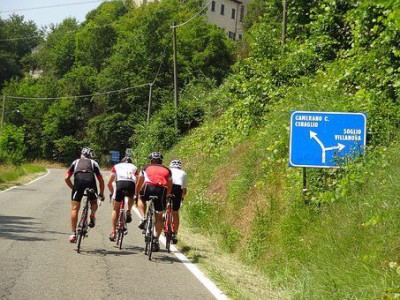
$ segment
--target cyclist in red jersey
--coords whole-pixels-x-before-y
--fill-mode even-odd
[[[163,165],[162,166],[163,157],[160,152],[154,152],[149,155],[150,163],[144,167],[139,176],[136,191],[140,194],[138,200],[138,208],[142,217],[139,228],[144,230],[146,221],[145,217],[146,205],[146,201],[149,201],[149,196],[157,196],[158,198],[154,203],[156,214],[155,231],[155,238],[153,251],[159,251],[159,244],[158,239],[162,231],[163,225],[162,215],[166,207],[166,200],[170,193],[172,188],[172,175],[170,169]]]

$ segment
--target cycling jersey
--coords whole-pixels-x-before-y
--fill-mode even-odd
[[[173,210],[178,212],[181,206],[183,189],[187,188],[187,174],[183,170],[176,168],[170,168],[172,173],[172,183],[173,183],[171,192],[175,197],[172,199],[173,203]]]
[[[181,186],[182,189],[187,188],[187,174],[183,170],[176,168],[170,168],[172,175],[172,182],[174,185],[178,185]]]
[[[118,163],[111,169],[111,173],[115,173],[116,181],[127,181],[136,182],[136,179],[139,173],[137,168],[134,164],[130,163]]]
[[[67,171],[68,176],[74,175],[74,180],[71,198],[74,201],[80,202],[83,196],[84,192],[86,188],[91,188],[95,190],[95,193],[97,193],[97,187],[96,183],[95,176],[100,180],[102,177],[98,163],[91,159],[87,158],[81,158],[75,160],[71,165]],[[96,200],[95,196],[92,200],[92,202]]]
[[[91,159],[87,158],[79,158],[81,159],[76,159],[71,165],[68,170],[67,173],[69,176],[74,175],[75,180],[78,179],[88,180],[95,179],[94,176],[95,174],[98,179],[103,177],[102,176],[98,163]]]
[[[141,176],[145,177],[144,178],[144,183],[150,185],[167,187],[168,181],[171,177],[172,176],[171,171],[170,169],[162,165],[158,164],[152,164],[145,166],[141,172]]]

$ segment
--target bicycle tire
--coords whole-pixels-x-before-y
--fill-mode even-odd
[[[120,235],[119,240],[119,249],[122,250],[122,244],[124,236],[124,232],[122,231],[120,232],[119,233],[119,237]]]
[[[151,242],[151,236],[152,218],[150,217],[150,213],[148,212],[146,225],[145,238],[145,255],[148,255],[149,251],[149,247]]]
[[[77,253],[80,253],[80,249],[81,243],[83,236],[82,232],[83,230],[81,229],[78,235],[77,248]]]
[[[117,233],[118,231],[117,239],[116,243],[120,250],[122,249],[122,244],[124,235],[123,224],[124,224],[123,219],[123,214],[121,214],[121,210],[118,217],[118,224]]]
[[[171,212],[167,210],[166,215],[166,231],[165,235],[166,237],[166,248],[168,253],[170,253],[170,248],[172,236],[172,216]]]
[[[88,214],[88,204],[86,203],[84,208],[83,209],[81,217],[81,220],[79,221],[78,230],[78,239],[77,252],[80,253],[81,251],[81,244],[84,237],[86,233],[85,231],[86,229],[84,225],[85,221],[86,222]]]
[[[151,260],[153,249],[154,237],[153,233],[151,233],[150,238],[150,247],[148,252],[148,256],[149,260]]]

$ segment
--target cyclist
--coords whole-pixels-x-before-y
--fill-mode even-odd
[[[76,243],[76,228],[79,210],[80,208],[80,203],[83,197],[84,192],[86,188],[90,188],[94,189],[97,195],[97,187],[95,177],[96,176],[99,183],[100,189],[99,197],[104,201],[104,181],[98,163],[93,160],[93,150],[88,147],[84,147],[81,152],[81,157],[73,161],[67,172],[65,179],[65,182],[72,191],[71,197],[72,201],[72,206],[71,221],[72,233],[69,238],[70,243]],[[96,219],[95,216],[98,206],[96,197],[92,197],[90,200],[90,204],[91,210],[89,227],[94,228]],[[74,178],[74,182],[72,184],[71,178],[73,174]]]
[[[137,194],[140,190],[140,196],[138,202],[138,209],[142,217],[139,228],[143,230],[146,224],[145,214],[146,208],[146,201],[149,201],[149,196],[156,196],[159,198],[154,202],[155,212],[156,210],[155,235],[154,245],[153,251],[159,251],[159,243],[158,239],[162,231],[163,225],[162,215],[166,206],[166,198],[170,194],[172,186],[172,175],[170,169],[163,165],[162,166],[163,158],[161,152],[152,152],[149,156],[150,164],[144,167],[139,176],[137,186]]]
[[[112,167],[110,176],[107,185],[109,189],[110,193],[110,197],[112,196],[114,200],[113,203],[113,209],[111,218],[112,222],[112,230],[109,239],[111,241],[115,241],[115,236],[117,219],[120,207],[121,201],[124,201],[125,195],[128,197],[128,207],[127,211],[126,222],[129,223],[132,221],[131,210],[133,204],[135,193],[136,184],[138,175],[138,168],[132,163],[132,159],[127,156],[122,159],[121,162]],[[113,184],[114,180],[116,188],[115,191]]]
[[[187,193],[187,176],[186,172],[182,170],[182,162],[177,159],[171,161],[169,166],[172,173],[172,187],[171,194],[175,196],[172,198],[173,206],[173,211],[172,213],[175,226],[175,231],[172,235],[172,243],[176,244],[178,241],[177,237],[179,226],[179,210],[181,206],[181,203]]]

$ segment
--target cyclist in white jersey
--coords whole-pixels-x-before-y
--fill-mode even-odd
[[[126,222],[128,223],[132,222],[131,209],[133,205],[137,178],[139,173],[137,167],[133,164],[130,157],[124,157],[121,162],[115,165],[111,170],[111,174],[107,184],[110,192],[110,195],[113,199],[113,209],[111,218],[112,220],[112,228],[111,233],[109,237],[110,241],[115,241],[115,236],[117,219],[120,207],[120,202],[125,200],[125,194],[128,198],[128,207],[127,211]],[[116,188],[115,191],[113,184],[114,180]]]
[[[187,185],[188,181],[186,172],[182,170],[182,162],[179,160],[172,160],[169,167],[172,173],[172,182],[173,182],[171,194],[175,196],[173,199],[173,210],[172,214],[175,225],[175,231],[172,236],[172,241],[175,245],[178,242],[177,235],[179,227],[179,210],[181,206],[181,203],[187,193]]]

